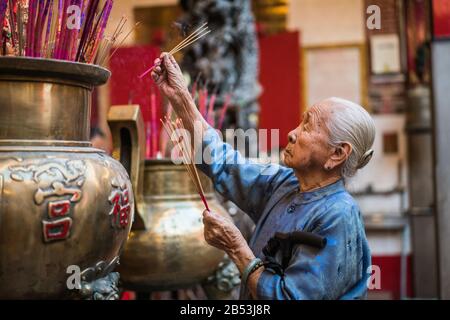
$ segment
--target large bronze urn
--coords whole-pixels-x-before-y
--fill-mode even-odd
[[[134,212],[134,200],[130,180],[126,171],[119,162],[106,155],[103,151],[92,148],[89,141],[91,94],[94,87],[106,83],[110,75],[109,71],[97,66],[52,60],[9,57],[0,57],[0,299],[31,299],[81,297],[100,299],[110,299],[116,297],[117,274],[111,275],[131,228]]]
[[[225,274],[218,279],[214,279],[224,291],[229,291],[239,283],[238,272],[222,272],[225,253],[207,244],[204,238],[202,217],[204,206],[188,173],[183,165],[176,165],[169,159],[164,160],[146,160],[144,166],[137,167],[138,162],[130,166],[133,178],[138,179],[139,183],[133,182],[136,190],[142,190],[142,193],[136,194],[138,214],[124,251],[119,269],[124,287],[144,293],[180,289],[200,284],[217,274]],[[142,133],[138,134],[135,127],[136,119],[139,115],[139,106],[113,106],[109,114],[109,123],[114,137],[116,157],[120,157],[124,150],[130,149],[125,142],[143,145],[143,141],[138,141]],[[204,175],[199,172],[202,183],[210,209],[231,219],[214,194],[211,181]],[[127,118],[132,120],[127,123]]]

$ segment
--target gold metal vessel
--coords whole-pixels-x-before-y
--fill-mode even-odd
[[[105,84],[111,74],[108,70],[91,65],[53,60],[10,57],[0,57],[0,299],[53,299],[73,297],[90,297],[98,286],[90,285],[97,280],[107,277],[118,263],[118,257],[130,231],[134,213],[134,200],[131,183],[126,171],[119,162],[106,155],[103,151],[92,148],[89,141],[91,94],[94,86]],[[112,297],[115,284],[107,284],[95,298]]]
[[[119,268],[122,282],[125,288],[142,292],[162,291],[180,289],[200,284],[216,272],[224,258],[225,253],[207,244],[204,238],[202,217],[204,206],[187,171],[183,165],[176,165],[170,160],[147,160],[144,167],[131,167],[132,177],[137,177],[142,185],[133,181],[136,190],[142,190],[142,196],[136,192],[138,216],[132,230],[121,259],[121,264]],[[121,154],[119,141],[123,141],[124,130],[127,126],[127,115],[132,118],[131,124],[135,123],[135,118],[140,106],[112,106],[109,115],[109,123],[113,134],[116,158]],[[204,175],[199,172],[209,206],[211,210],[231,219],[214,194],[211,181]],[[136,130],[131,130],[132,143],[138,143]],[[141,139],[141,149],[145,148]]]

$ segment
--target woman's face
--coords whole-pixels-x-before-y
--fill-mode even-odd
[[[306,112],[300,126],[295,129],[288,134],[288,138],[289,142],[284,152],[284,161],[285,165],[298,171],[311,170],[316,169],[322,170],[330,155],[331,148],[328,143],[329,139],[328,131],[325,125],[330,111],[320,105],[314,105]]]

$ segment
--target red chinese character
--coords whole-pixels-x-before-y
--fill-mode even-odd
[[[68,200],[63,200],[65,201],[50,202],[48,208],[48,213],[50,218],[54,218],[61,217],[68,215],[68,214],[70,210],[70,201]]]
[[[114,205],[109,214],[112,216],[112,225],[118,227],[125,228],[128,226],[131,209],[129,202],[129,193],[127,189],[123,191],[115,191],[108,200]]]
[[[120,213],[120,219],[119,223],[122,228],[124,228],[128,226],[129,221],[129,217],[131,209],[130,205],[129,204],[121,208]]]
[[[64,218],[51,222],[47,221],[43,221],[43,228],[44,238],[45,242],[48,242],[58,240],[63,240],[68,238],[70,234],[70,230],[72,223],[72,218]]]

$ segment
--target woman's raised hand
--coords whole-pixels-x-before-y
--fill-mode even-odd
[[[155,66],[151,74],[153,79],[160,89],[165,96],[174,104],[179,103],[181,96],[185,94],[189,94],[185,79],[179,66],[172,55],[170,55],[167,53],[163,53],[159,58],[155,60]]]

